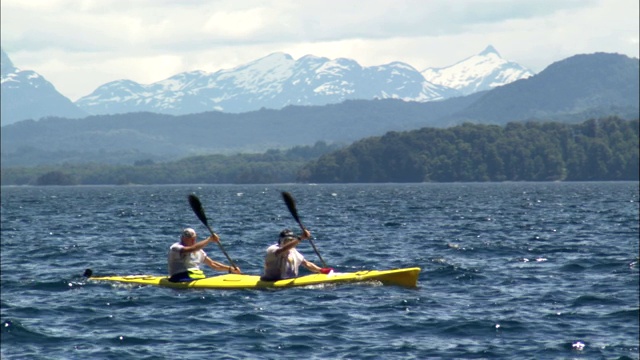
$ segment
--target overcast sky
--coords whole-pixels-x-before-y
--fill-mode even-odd
[[[185,71],[201,70],[209,72],[232,68],[276,52],[288,53],[296,59],[308,54],[333,59],[342,57],[354,59],[363,66],[380,65],[395,61],[408,63],[420,71],[430,67],[445,67],[480,52],[488,45],[493,45],[503,57],[538,72],[554,62],[579,53],[613,52],[639,58],[639,0],[304,0],[276,0],[268,1],[234,0],[1,0],[1,45],[16,67],[36,71],[52,82],[61,93],[74,101],[110,81],[128,79],[144,84],[156,82]]]

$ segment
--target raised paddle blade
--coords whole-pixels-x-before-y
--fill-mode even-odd
[[[204,209],[198,197],[194,194],[190,194],[188,197],[189,204],[196,215],[203,224],[208,227],[208,223]]]
[[[213,229],[209,226],[204,209],[198,197],[194,194],[189,194],[188,199],[189,203],[192,209],[201,222],[205,225],[211,234],[214,235]],[[237,267],[225,250],[220,241],[217,242],[217,243],[223,253],[229,261],[232,267],[237,268]]]
[[[304,227],[302,224],[297,212],[295,201],[290,193],[286,192],[282,192],[282,196],[285,203],[288,209],[298,224],[299,224],[302,229],[304,229]]]
[[[297,212],[295,201],[290,193],[286,192],[282,192],[282,196],[285,203],[290,212],[299,225],[304,232],[305,228],[300,219]],[[317,255],[321,261],[324,267],[327,268],[327,266],[325,262],[322,258],[315,245],[312,239],[310,238],[308,239],[314,250]]]

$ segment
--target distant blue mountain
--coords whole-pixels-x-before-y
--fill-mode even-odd
[[[6,53],[0,49],[1,55],[1,111],[0,124],[4,126],[22,120],[54,116],[72,118],[86,117],[88,114],[76,106],[71,100],[60,94],[50,82],[34,71],[16,68]]]

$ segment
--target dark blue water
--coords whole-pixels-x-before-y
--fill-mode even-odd
[[[639,359],[639,183],[510,183],[500,184],[328,185],[84,187],[3,187],[1,201],[1,359],[252,359],[256,358],[371,359],[485,358],[490,359]],[[282,227],[297,227],[279,196],[284,189],[295,195],[302,220],[310,228],[322,257],[338,271],[421,266],[418,290],[368,283],[279,290],[181,290],[87,282],[80,276],[86,267],[98,274],[165,274],[168,248],[183,227],[192,226],[202,235],[207,232],[188,206],[187,195],[193,191],[200,197],[214,230],[220,234],[225,249],[246,273],[260,273],[264,251]],[[308,242],[299,247],[309,260],[320,263]],[[217,260],[227,260],[214,244],[206,250]]]

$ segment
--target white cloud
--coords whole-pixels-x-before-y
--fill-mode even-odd
[[[65,95],[75,100],[107,82],[124,78],[143,83],[156,82],[183,71],[202,70],[211,72],[237,66],[275,52],[286,52],[297,58],[309,54],[332,58],[351,57],[366,67],[401,60],[419,69],[446,66],[482,51],[489,44],[494,45],[503,56],[539,72],[553,62],[575,54],[601,51],[616,52],[638,57],[638,0],[632,0],[386,0],[281,0],[268,2],[256,0],[230,1],[185,0],[181,1],[157,0],[3,0],[0,4],[2,46],[17,67],[40,72]]]

